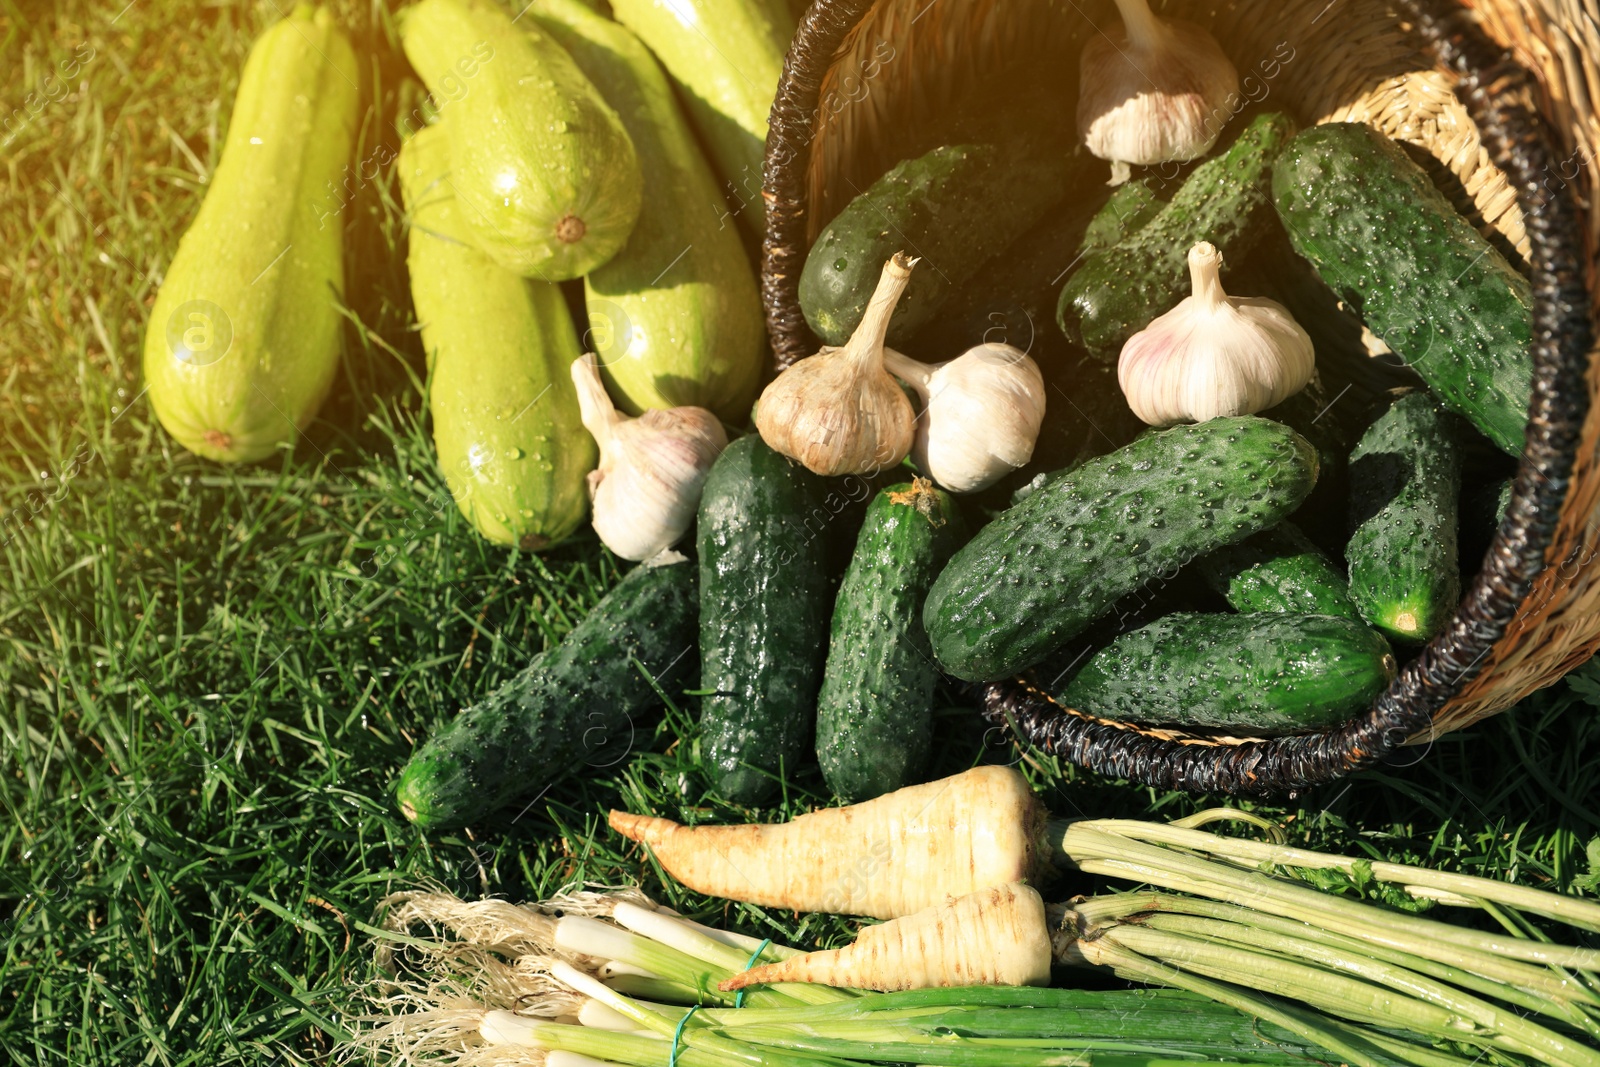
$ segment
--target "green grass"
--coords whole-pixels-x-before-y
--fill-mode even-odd
[[[691,699],[660,723],[641,723],[628,758],[556,785],[529,807],[459,833],[424,837],[399,818],[389,796],[396,771],[419,738],[561,636],[618,575],[617,565],[586,538],[540,558],[488,547],[460,519],[433,467],[419,395],[422,358],[411,324],[392,181],[365,184],[341,214],[351,252],[347,359],[332,401],[292,454],[236,470],[193,459],[164,436],[140,395],[139,351],[153,293],[216,159],[240,65],[251,38],[278,15],[274,3],[0,3],[0,116],[14,113],[56,64],[91,47],[67,97],[46,103],[0,150],[0,867],[0,1062],[45,1065],[318,1063],[336,1043],[352,989],[370,976],[365,926],[384,893],[427,877],[467,895],[543,896],[572,879],[639,880],[690,912],[798,943],[839,940],[846,923],[722,905],[673,890],[598,828],[603,809],[618,802],[694,819],[784,814],[824,800],[814,770],[797,772],[777,812],[735,811],[714,797],[694,764]],[[1600,832],[1600,673],[1592,669],[1507,715],[1438,742],[1413,765],[1363,775],[1274,808],[1306,842],[1567,888],[1588,872],[1584,845]],[[369,64],[362,159],[384,139],[404,68],[383,9],[348,0],[339,6]],[[1031,768],[1059,813],[1177,815],[1203,804],[1044,764]],[[965,712],[943,718],[942,770],[1011,754]]]

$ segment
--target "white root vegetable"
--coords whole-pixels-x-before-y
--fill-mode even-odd
[[[794,982],[883,991],[970,985],[1049,985],[1052,948],[1042,899],[1034,888],[1011,882],[947,901],[918,913],[863,929],[854,944],[841,949],[807,953],[748,970],[720,983],[721,990],[730,991],[757,984]]]
[[[1043,842],[1047,816],[1020,773],[1010,767],[984,766],[941,780],[907,788],[854,806],[818,810],[783,824],[686,827],[664,819],[612,811],[610,827],[631,840],[648,845],[665,869],[683,884],[700,893],[771,907],[895,919],[994,885],[1039,878],[1049,867]]]

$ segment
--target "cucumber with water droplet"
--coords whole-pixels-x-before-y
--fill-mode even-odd
[[[882,490],[871,502],[835,604],[824,677],[818,700],[816,750],[825,781],[837,796],[855,803],[921,781],[930,752],[934,690],[938,677],[921,619],[921,609],[930,583],[964,538],[964,526],[952,496],[921,478]]]
[[[1216,245],[1230,263],[1243,264],[1250,250],[1271,232],[1272,213],[1271,194],[1272,162],[1294,134],[1295,123],[1284,114],[1272,112],[1256,116],[1224,152],[1194,168],[1167,205],[1152,220],[1125,239],[1086,258],[1061,287],[1056,323],[1065,335],[1100,359],[1114,363],[1127,339],[1191,294],[1187,254],[1192,245],[1204,240]]]
[[[520,673],[447,723],[412,755],[400,774],[396,799],[404,816],[425,830],[460,827],[542,790],[560,778],[588,767],[607,767],[624,758],[642,733],[637,717],[661,705],[658,690],[672,695],[693,677],[695,666],[697,591],[695,564],[671,553],[634,569],[619,582],[560,643],[536,656]]]
[[[1092,460],[1040,488],[985,527],[951,561],[929,591],[923,617],[936,658],[952,675],[973,681],[1003,678],[1031,665],[1087,628],[1119,599],[1159,577],[1172,577],[1188,561],[1281,523],[1312,492],[1319,464],[1314,447],[1289,427],[1254,416],[1226,418],[1149,433],[1113,453]]]
[[[940,310],[945,300],[975,278],[983,265],[1024,233],[1090,169],[1090,162],[1072,157],[1051,139],[1005,137],[992,142],[945,145],[896,165],[856,197],[824,227],[809,251],[798,284],[798,298],[809,327],[828,345],[843,345],[860,322],[886,260],[899,251],[923,260],[897,306],[887,334],[890,347],[905,346]]]
[[[697,516],[697,542],[701,587],[700,642],[703,696],[700,721],[702,759],[722,795],[734,803],[756,803],[777,793],[781,773],[792,773],[809,753],[836,584],[828,558],[830,544],[853,534],[843,517],[847,512],[845,494],[870,492],[867,481],[858,477],[825,480],[768,447],[755,433],[732,442],[715,461],[705,483]]]
[[[1463,416],[1507,454],[1521,454],[1532,388],[1530,283],[1480,234],[1397,143],[1363,123],[1333,123],[1312,127],[1294,138],[1274,164],[1272,197],[1294,248],[1365,324],[1415,370],[1449,409]]]
[[[1233,609],[1241,613],[1268,612],[1326,615],[1357,619],[1362,618],[1350,596],[1349,583],[1344,574],[1299,528],[1288,522],[1196,560],[1195,568],[1208,586],[1224,597]]]
[[[1395,673],[1395,660],[1384,638],[1360,621],[1347,618],[1283,613],[1217,614],[1178,613],[1167,616],[1115,639],[1055,688],[1054,698],[1065,706],[1112,720],[1199,727],[1267,736],[1316,730],[1335,725],[1358,713],[1389,684]]]
[[[1346,550],[1353,599],[1366,620],[1397,640],[1416,642],[1429,639],[1448,623],[1460,598],[1458,508],[1461,479],[1459,447],[1448,416],[1430,394],[1417,390],[1398,399],[1382,413],[1362,436],[1350,458],[1352,534]]]

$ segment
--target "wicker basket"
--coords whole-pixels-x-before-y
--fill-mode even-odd
[[[1600,480],[1600,408],[1589,402],[1600,382],[1591,367],[1590,297],[1600,213],[1578,213],[1600,187],[1600,7],[1595,0],[1477,0],[1464,7],[1449,0],[1169,0],[1156,8],[1209,26],[1245,76],[1287,42],[1295,58],[1273,70],[1273,101],[1304,122],[1360,120],[1422,147],[1458,176],[1478,222],[1526,261],[1533,277],[1535,386],[1524,451],[1507,515],[1453,620],[1360,717],[1324,733],[1267,740],[1210,736],[1106,722],[1057,705],[1019,679],[985,686],[986,713],[1048,752],[1109,774],[1165,787],[1246,794],[1288,793],[1332,779],[1506,709],[1527,693],[1552,683],[1600,648],[1600,532],[1595,519]],[[847,198],[893,163],[890,132],[938,115],[961,89],[1008,57],[1074,64],[1092,20],[1116,19],[1109,0],[817,0],[804,17],[785,64],[766,146],[763,295],[779,368],[815,350],[795,293],[810,240]]]

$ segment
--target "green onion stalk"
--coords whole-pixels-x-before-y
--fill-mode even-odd
[[[1052,823],[1050,837],[1057,864],[1149,887],[1082,898],[1046,908],[1040,932],[1056,965],[1102,969],[1146,988],[1113,990],[982,986],[867,992],[772,978],[803,974],[807,953],[703,926],[654,905],[636,891],[569,894],[533,907],[420,893],[402,897],[379,934],[384,978],[372,990],[380,1010],[357,1020],[355,1045],[416,1061],[472,1067],[526,1063],[565,1067],[623,1064],[639,1067],[844,1067],[855,1064],[925,1064],[931,1067],[1155,1067],[1181,1063],[1298,1064],[1337,1062],[1363,1067],[1481,1067],[1495,1064],[1600,1067],[1600,951],[1554,942],[1529,916],[1600,932],[1600,904],[1465,875],[1356,860],[1264,842],[1220,837],[1197,828],[1221,816],[1277,829],[1248,814],[1227,811],[1167,825],[1115,819]],[[1432,905],[1481,909],[1499,932],[1470,929],[1320,888],[1331,879],[1315,872],[1342,872],[1353,886],[1381,883]]]
[[[724,994],[720,982],[751,967],[795,957],[798,950],[717,932],[641,903],[637,897],[608,902],[593,896],[589,914],[568,913],[547,924],[556,905],[496,915],[498,926],[482,924],[470,905],[453,899],[420,916],[413,907],[404,920],[445,927],[422,938],[389,925],[384,958],[392,973],[373,991],[382,1011],[356,1020],[356,1046],[404,1060],[481,1067],[521,1064],[580,1065],[621,1064],[639,1067],[842,1067],[870,1062],[959,1067],[1160,1067],[1197,1062],[1282,1065],[1324,1062],[1330,1051],[1352,1064],[1466,1067],[1473,1060],[1352,1022],[1246,995],[1221,995],[1205,983],[1153,972],[1140,980],[1179,988],[1156,990],[976,987],[874,993],[789,983]],[[1118,909],[1101,907],[1096,922],[1112,921]],[[527,927],[507,937],[506,923]],[[1141,967],[1131,954],[1122,969]],[[407,976],[407,953],[417,972]]]

